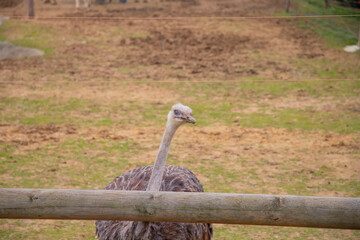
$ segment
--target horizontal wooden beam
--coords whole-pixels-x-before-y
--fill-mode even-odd
[[[127,220],[142,221],[185,222],[202,222],[232,224],[259,225],[287,226],[350,229],[360,229],[360,198],[311,197],[303,196],[269,195],[239,194],[209,193],[164,192],[125,191],[91,190],[65,190],[43,189],[0,189],[0,218],[45,219]]]

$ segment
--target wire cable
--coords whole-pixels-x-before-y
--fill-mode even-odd
[[[171,17],[120,17],[108,16],[110,17],[102,16],[79,16],[69,17],[71,16],[61,17],[58,16],[54,17],[37,16],[30,18],[25,15],[11,15],[7,17],[21,20],[115,20],[119,21],[124,20],[135,21],[139,20],[146,21],[156,20],[157,21],[167,21],[172,20],[174,21],[179,20],[183,21],[184,20],[200,19],[213,20],[232,20],[255,19],[289,19],[324,18],[332,18],[355,17],[359,17],[360,19],[360,14],[354,14],[350,15],[310,15],[288,16],[251,16],[223,17],[219,16],[215,17],[209,16],[210,17],[198,16]]]

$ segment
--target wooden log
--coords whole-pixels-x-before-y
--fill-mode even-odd
[[[209,193],[167,192],[123,191],[93,190],[65,190],[43,189],[0,189],[0,218],[49,219],[123,220],[146,221],[183,222],[202,222],[232,224],[287,226],[348,229],[360,229],[360,198],[311,197],[303,196],[269,195],[239,194]]]

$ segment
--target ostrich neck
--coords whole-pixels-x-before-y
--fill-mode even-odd
[[[179,126],[171,124],[172,123],[168,121],[166,125],[166,126],[162,140],[158,152],[150,179],[146,191],[160,191],[161,184],[163,176],[165,169],[168,152],[170,147],[171,141],[176,131]]]

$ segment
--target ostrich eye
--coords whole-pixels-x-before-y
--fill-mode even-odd
[[[175,115],[179,115],[180,114],[178,110],[174,110]]]

